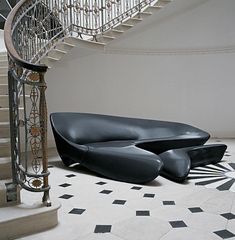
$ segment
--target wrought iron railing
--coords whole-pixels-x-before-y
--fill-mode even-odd
[[[47,70],[47,66],[38,64],[41,58],[60,40],[66,37],[75,35],[80,38],[88,36],[95,42],[98,36],[111,29],[131,17],[137,14],[152,3],[158,2],[155,0],[22,0],[17,4],[8,17],[5,26],[5,43],[7,48],[9,61],[9,84],[11,140],[11,149],[13,176],[13,180],[15,184],[19,184],[24,188],[30,191],[37,192],[44,192],[43,201],[47,206],[50,206],[48,177],[49,176],[47,158],[47,111],[45,94],[46,84],[44,77]],[[29,95],[29,101],[27,101],[27,95]]]

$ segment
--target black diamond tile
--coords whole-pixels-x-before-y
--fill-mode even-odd
[[[155,196],[155,194],[153,194],[145,193],[143,197],[150,198],[154,198]]]
[[[169,222],[173,228],[178,228],[187,227],[187,225],[183,222],[185,221],[171,221]]]
[[[192,213],[196,213],[203,212],[203,210],[199,207],[194,207],[192,208],[188,208]]]
[[[143,189],[141,188],[143,187],[134,186],[130,189],[137,190]]]
[[[123,205],[126,203],[126,200],[114,200],[112,204],[116,204]]]
[[[77,175],[73,174],[70,174],[65,176],[68,178],[75,177]]]
[[[175,205],[175,202],[173,201],[163,201],[163,205]]]
[[[235,215],[232,213],[225,213],[220,215],[227,219],[229,220],[234,219],[235,219]]]
[[[232,155],[228,154],[225,154],[224,156],[228,156],[228,157]]]
[[[59,197],[60,198],[64,199],[68,199],[72,197],[73,197],[73,195],[65,194]]]
[[[136,211],[136,216],[150,216],[150,211],[146,210],[140,210]]]
[[[100,181],[100,182],[95,183],[98,185],[104,185],[108,183],[104,182]]]
[[[74,208],[68,213],[71,214],[76,214],[80,215],[87,209],[82,209]]]
[[[235,236],[233,233],[229,231],[224,229],[225,230],[222,230],[214,232],[214,233],[223,239],[227,239]]]
[[[49,165],[48,164],[48,168],[53,168],[55,166]]]
[[[109,194],[112,193],[112,190],[103,190],[99,193],[105,194]]]
[[[107,233],[111,232],[112,225],[96,225],[94,232],[95,233]]]
[[[66,187],[72,186],[70,185],[72,184],[65,183],[60,185],[58,185],[65,188]]]

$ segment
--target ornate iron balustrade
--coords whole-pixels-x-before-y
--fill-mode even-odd
[[[111,29],[144,9],[152,3],[158,2],[155,0],[21,0],[15,7],[8,16],[5,26],[5,43],[8,51],[9,65],[8,77],[9,81],[9,99],[10,115],[11,137],[11,151],[13,175],[13,182],[20,185],[25,189],[35,192],[44,192],[43,201],[47,206],[51,206],[49,195],[49,191],[50,187],[48,182],[47,137],[47,111],[45,94],[46,84],[44,77],[47,70],[47,66],[37,64],[40,60],[59,40],[72,35],[82,38],[89,36],[92,40],[96,41],[98,35],[103,33]],[[28,93],[30,101],[25,101]]]

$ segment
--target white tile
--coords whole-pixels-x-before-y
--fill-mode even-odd
[[[126,240],[143,240],[147,239],[150,240],[154,240],[159,239],[164,235],[171,229],[170,224],[164,221],[163,221],[149,217],[138,216],[140,217],[131,218],[121,222],[114,224],[112,228],[112,233]]]
[[[201,208],[206,211],[211,213],[215,213],[220,214],[230,212],[231,208],[233,204],[234,197],[234,193],[233,193],[229,191],[225,191],[223,192],[217,191],[214,195],[201,205]]]
[[[228,220],[227,230],[235,234],[235,219],[231,219],[233,220]]]
[[[173,229],[168,233],[161,238],[161,240],[198,240],[221,240],[221,238],[212,233],[209,233],[201,232],[197,230],[186,228],[182,228],[180,229]]]
[[[82,238],[77,238],[71,240],[121,240],[123,239],[110,233],[92,233],[81,239]]]
[[[212,232],[224,229],[226,228],[227,220],[221,216],[204,212],[201,212],[197,213],[193,213],[190,215],[186,216],[184,220],[187,226],[188,226],[191,228],[198,229],[202,231]]]

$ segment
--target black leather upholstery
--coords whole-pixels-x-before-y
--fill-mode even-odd
[[[183,181],[187,176],[191,167],[212,163],[220,161],[227,146],[223,145],[203,145],[209,138],[209,134],[197,128],[181,123],[152,120],[120,117],[85,113],[66,113],[53,113],[50,118],[58,152],[63,162],[67,166],[78,163],[104,176],[117,180],[135,183],[146,183],[156,178],[160,172],[164,176],[175,181]]]

